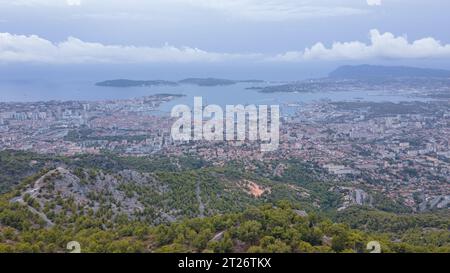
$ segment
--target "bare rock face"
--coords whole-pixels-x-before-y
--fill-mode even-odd
[[[372,206],[373,200],[372,196],[368,194],[368,193],[361,189],[352,187],[338,187],[334,189],[334,190],[342,195],[343,204],[342,205],[338,210],[339,211],[343,210],[353,205],[363,205]]]
[[[359,204],[357,205],[371,204],[371,199],[370,195],[365,192],[364,190],[360,189],[355,189],[352,194],[353,194],[353,199],[354,203]]]
[[[141,201],[138,193],[141,189],[157,195],[165,191],[166,187],[156,180],[151,174],[138,172],[129,170],[125,170],[114,174],[110,174],[91,170],[70,170],[60,167],[48,172],[24,189],[21,195],[11,200],[13,202],[19,202],[25,204],[30,204],[30,210],[34,213],[39,214],[51,227],[52,223],[44,213],[58,213],[66,209],[64,205],[76,206],[77,210],[92,209],[94,212],[103,207],[107,207],[112,211],[114,215],[125,214],[131,218],[144,212],[145,207]],[[162,218],[175,220],[169,213],[163,213]]]
[[[226,231],[220,231],[222,232],[218,232],[216,235],[215,233],[214,237],[209,241],[213,242],[217,242],[222,240],[224,236],[225,232]]]
[[[424,211],[438,209],[448,209],[450,206],[450,195],[441,195],[439,196],[434,196],[424,197],[422,201],[419,205],[419,211]]]
[[[295,212],[298,216],[303,217],[308,217],[308,213],[306,211],[302,210],[294,210],[294,214]]]

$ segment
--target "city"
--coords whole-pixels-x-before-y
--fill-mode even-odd
[[[240,142],[208,141],[173,141],[170,130],[174,120],[169,115],[156,112],[158,106],[181,95],[162,94],[137,99],[97,102],[75,102],[0,103],[0,148],[70,156],[81,154],[99,154],[106,150],[117,153],[122,156],[144,156],[155,154],[170,156],[195,155],[218,166],[224,165],[227,161],[240,160],[251,168],[254,160],[266,162],[293,159],[297,159],[315,164],[333,176],[333,180],[351,182],[355,188],[366,187],[396,200],[400,200],[415,211],[422,211],[448,208],[450,199],[450,150],[449,146],[450,124],[450,102],[444,100],[421,102],[380,103],[356,101],[352,102],[318,102],[305,105],[291,105],[295,113],[283,117],[280,133],[280,145],[277,150],[267,153],[261,152],[258,144],[247,141]]]

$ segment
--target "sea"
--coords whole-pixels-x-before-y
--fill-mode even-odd
[[[170,113],[173,106],[180,104],[192,106],[196,96],[203,98],[203,105],[217,104],[221,106],[242,104],[243,105],[280,105],[285,112],[289,112],[291,107],[295,108],[305,104],[324,101],[358,101],[381,102],[423,101],[423,98],[414,97],[410,94],[397,92],[393,90],[355,91],[334,91],[287,93],[262,93],[255,89],[247,89],[251,87],[263,87],[269,85],[276,85],[285,84],[281,82],[249,83],[239,83],[234,85],[205,87],[194,85],[135,87],[122,88],[118,87],[106,87],[96,86],[94,81],[86,80],[63,80],[59,81],[21,80],[13,81],[0,81],[0,102],[25,102],[48,101],[70,101],[74,100],[85,101],[98,101],[124,99],[129,99],[158,94],[180,94],[184,96],[163,104],[157,109],[161,113]]]

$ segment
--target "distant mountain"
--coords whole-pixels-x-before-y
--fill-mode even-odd
[[[342,66],[338,68],[329,74],[329,78],[354,79],[366,79],[389,78],[450,78],[450,71],[447,70],[419,68],[402,66],[385,66],[365,65],[351,66]]]
[[[112,87],[137,87],[156,86],[174,86],[179,85],[175,82],[160,80],[135,80],[121,79],[117,79],[115,80],[109,80],[101,82],[96,83],[97,86]]]

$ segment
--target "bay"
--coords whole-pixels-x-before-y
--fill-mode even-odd
[[[246,89],[249,87],[262,86],[281,83],[241,83],[233,85],[223,86],[204,87],[193,85],[138,87],[121,88],[96,86],[95,82],[78,80],[69,81],[65,80],[57,81],[25,80],[21,81],[6,81],[0,82],[0,102],[27,102],[56,100],[61,101],[77,100],[86,101],[95,101],[128,99],[164,93],[185,95],[169,102],[162,104],[158,110],[164,113],[169,112],[174,105],[181,104],[192,106],[195,96],[202,96],[204,105],[217,104],[221,106],[242,104],[269,105],[281,105],[282,109],[286,109],[306,103],[316,102],[325,100],[330,101],[350,101],[393,102],[425,100],[421,98],[413,97],[408,94],[393,91],[334,91],[294,93],[260,93],[254,89]]]

